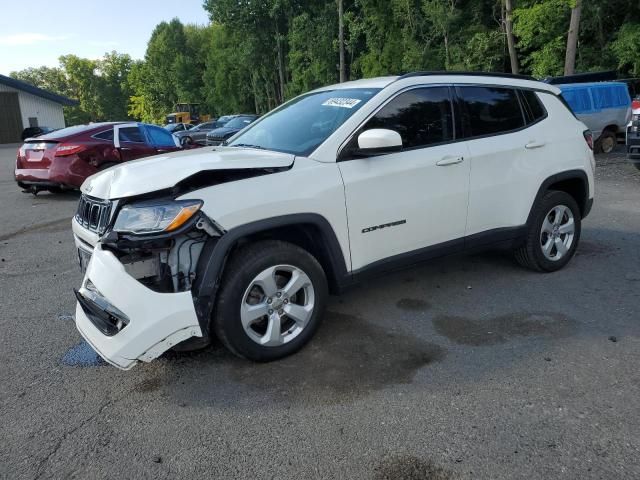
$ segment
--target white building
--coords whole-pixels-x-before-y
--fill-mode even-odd
[[[48,127],[56,129],[65,127],[63,111],[63,106],[78,105],[77,101],[64,97],[12,78],[0,74],[0,144],[7,143],[16,143],[21,141],[21,132],[28,127]]]

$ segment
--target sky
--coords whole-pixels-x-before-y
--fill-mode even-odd
[[[129,54],[135,59],[143,58],[151,32],[158,23],[177,17],[184,23],[208,24],[208,16],[202,6],[202,0],[32,0],[0,0],[0,74],[7,75],[11,72],[29,67],[58,66],[58,56],[74,54],[84,58],[97,59],[105,53],[113,50]]]

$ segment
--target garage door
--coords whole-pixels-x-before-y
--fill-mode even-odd
[[[17,143],[21,141],[22,124],[18,96],[18,92],[0,92],[0,144],[7,143]]]

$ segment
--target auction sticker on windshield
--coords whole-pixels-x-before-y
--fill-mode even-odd
[[[335,107],[348,108],[350,109],[357,105],[362,100],[351,98],[331,98],[327,100],[321,105],[326,106],[331,106]]]

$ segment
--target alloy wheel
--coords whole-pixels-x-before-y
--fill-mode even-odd
[[[251,281],[242,298],[242,304],[240,308],[240,315],[243,328],[246,334],[255,342],[263,346],[276,347],[286,344],[298,336],[307,326],[313,314],[315,303],[315,291],[310,278],[305,272],[295,266],[287,265],[277,265],[264,270]]]
[[[575,221],[573,213],[567,206],[561,205],[557,205],[550,210],[545,217],[542,225],[540,237],[540,243],[543,254],[548,260],[557,261],[565,257],[572,247],[575,235]]]

